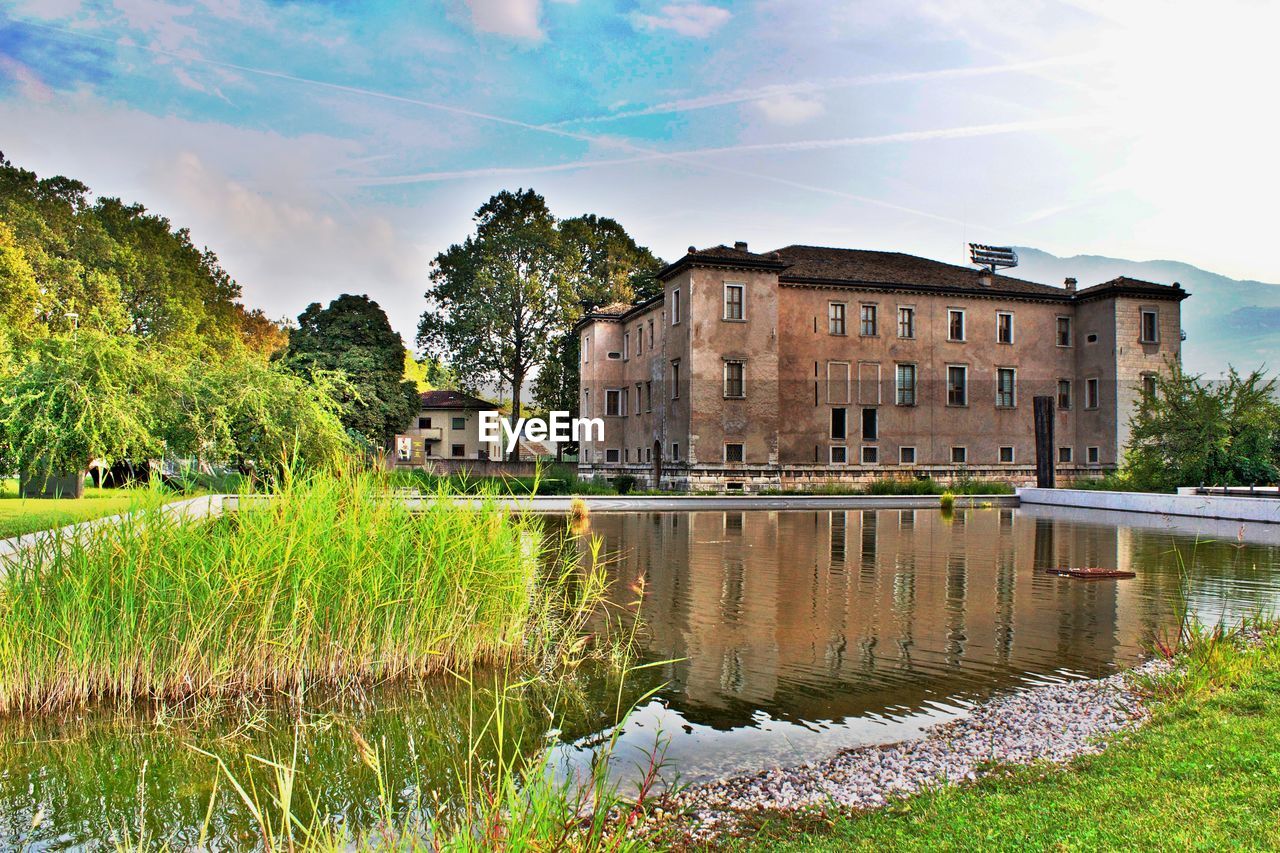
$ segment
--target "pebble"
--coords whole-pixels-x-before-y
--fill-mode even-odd
[[[1135,669],[1103,678],[1033,687],[997,697],[976,706],[965,716],[927,729],[921,738],[891,744],[856,748],[820,762],[777,769],[695,785],[668,796],[667,810],[681,815],[680,826],[690,841],[706,841],[735,830],[743,813],[816,811],[834,807],[845,811],[874,809],[926,788],[976,780],[997,765],[1022,765],[1045,761],[1059,763],[1105,750],[1108,736],[1134,728],[1149,716],[1132,682],[1132,674],[1152,674],[1169,669],[1166,661],[1152,660]]]

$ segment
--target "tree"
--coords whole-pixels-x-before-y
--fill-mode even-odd
[[[639,245],[615,219],[587,214],[559,222],[559,231],[567,249],[573,253],[573,285],[575,299],[579,308],[594,309],[611,303],[643,301],[661,292],[662,286],[655,275],[665,264],[647,248]]]
[[[544,199],[531,189],[496,194],[475,213],[476,234],[440,253],[433,262],[427,298],[430,306],[420,322],[418,343],[429,353],[446,359],[469,389],[496,379],[512,389],[512,422],[520,416],[524,380],[547,361],[555,341],[571,324],[573,300],[570,258]]]
[[[1130,422],[1131,438],[1123,472],[1137,489],[1167,491],[1186,485],[1249,485],[1275,482],[1280,476],[1280,405],[1276,398],[1277,379],[1268,379],[1260,368],[1243,377],[1231,368],[1225,381],[1205,383],[1200,376],[1186,374],[1178,363],[1173,362],[1167,376],[1162,378],[1154,395],[1145,391]]]
[[[384,311],[369,296],[343,294],[324,308],[313,302],[298,318],[298,329],[291,330],[284,363],[301,375],[313,380],[320,374],[342,374],[348,383],[339,393],[343,424],[371,446],[389,447],[394,435],[408,424],[417,410],[417,391],[413,383],[404,378],[405,347],[401,338],[392,328]]]
[[[579,413],[579,361],[580,349],[578,335],[571,330],[559,336],[551,356],[542,366],[532,389],[534,400],[539,407],[547,412],[556,411],[568,412],[570,417],[577,417]],[[556,447],[557,461],[561,461],[567,448],[564,442],[557,442]]]

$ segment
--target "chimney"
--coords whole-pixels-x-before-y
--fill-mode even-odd
[[[1073,277],[1067,277],[1064,282],[1066,290],[1070,292],[1076,290],[1077,279]]]
[[[992,271],[985,269],[980,271],[979,278],[979,284],[984,287],[991,287],[994,282],[994,275]]]
[[[742,251],[748,251],[748,243],[745,241],[736,241],[734,244],[734,249]]]

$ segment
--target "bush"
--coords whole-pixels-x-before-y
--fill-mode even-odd
[[[613,485],[619,495],[625,495],[631,492],[637,481],[634,475],[626,474],[615,476],[612,480]]]

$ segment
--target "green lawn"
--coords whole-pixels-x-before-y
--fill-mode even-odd
[[[1273,627],[1263,648],[1241,652],[1225,643],[1203,642],[1190,658],[1190,675],[1161,682],[1155,718],[1149,725],[1101,755],[1082,759],[1069,768],[1026,768],[971,784],[912,797],[895,807],[857,817],[763,822],[754,837],[736,844],[736,849],[817,850],[1031,850],[1280,848],[1280,642]]]
[[[0,539],[51,528],[128,511],[137,500],[136,494],[128,489],[112,489],[86,488],[85,497],[80,499],[61,498],[57,499],[23,499],[18,497],[16,479],[0,479]]]

